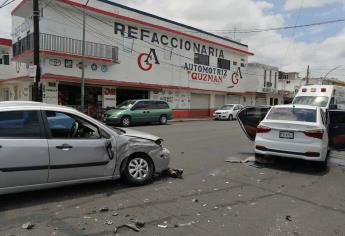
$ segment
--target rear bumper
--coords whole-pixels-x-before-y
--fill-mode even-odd
[[[268,156],[275,156],[291,158],[307,160],[312,161],[322,161],[326,160],[327,154],[327,146],[323,147],[317,143],[308,144],[298,143],[299,144],[293,143],[294,144],[267,140],[260,138],[255,140],[255,153]]]

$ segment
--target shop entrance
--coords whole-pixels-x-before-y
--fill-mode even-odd
[[[116,98],[117,104],[119,104],[127,100],[144,99],[149,99],[149,91],[145,90],[135,89],[129,89],[117,88],[116,91]]]
[[[80,110],[81,100],[81,85],[65,84],[60,83],[58,87],[58,101],[60,105],[63,105],[76,108],[76,109]],[[98,117],[102,110],[102,87],[85,86],[85,109],[84,113],[91,115],[93,117]]]

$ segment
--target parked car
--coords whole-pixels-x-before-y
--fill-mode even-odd
[[[129,100],[122,103],[115,108],[107,111],[104,115],[103,121],[108,125],[116,125],[120,124],[124,127],[127,127],[134,123],[158,122],[163,125],[167,124],[168,120],[172,120],[172,111],[170,108],[168,103],[164,101],[154,100]]]
[[[326,112],[320,107],[304,105],[293,105],[282,105],[271,107],[248,107],[242,110],[238,116],[239,123],[249,139],[255,142],[255,156],[260,158],[268,156],[274,156],[303,159],[313,161],[319,161],[323,166],[327,165],[327,154],[330,149],[345,149],[345,110],[329,110]]]
[[[128,129],[111,128],[96,120],[71,108],[32,102],[0,102],[0,194],[40,189],[87,182],[118,179],[122,177],[130,183],[136,185],[144,184],[150,181],[154,173],[160,173],[168,168],[170,157],[170,152],[162,146],[162,139],[153,135]]]
[[[237,114],[243,107],[242,105],[238,104],[227,104],[216,110],[213,114],[214,119],[217,120],[233,120],[237,118]]]

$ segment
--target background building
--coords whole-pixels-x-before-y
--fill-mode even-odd
[[[89,114],[97,116],[107,107],[113,107],[125,100],[144,98],[159,99],[169,102],[174,111],[174,117],[209,116],[215,108],[227,103],[240,103],[252,106],[255,102],[255,94],[251,87],[253,83],[246,74],[248,58],[252,53],[248,51],[248,46],[189,26],[105,0],[92,0],[84,7],[85,1],[73,0],[56,0],[54,1],[40,1],[41,16],[40,21],[40,48],[42,76],[43,102],[72,106],[77,108],[80,104],[80,95],[81,71],[80,66],[82,51],[82,24],[83,8],[86,13],[86,37],[85,76],[86,80],[85,99]],[[33,61],[33,29],[31,16],[32,8],[32,0],[22,0],[12,13],[13,45],[13,60],[17,67],[16,75],[7,80],[7,84],[14,83],[24,87],[30,92],[34,78],[30,77],[31,65]]]
[[[248,65],[247,72],[248,80],[252,81],[256,93],[255,100],[255,105],[274,105],[283,104],[283,96],[278,93],[279,89],[279,72],[278,68],[273,66],[257,63],[249,63]]]

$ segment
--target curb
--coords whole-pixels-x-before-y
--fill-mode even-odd
[[[210,118],[201,118],[197,119],[198,118],[194,119],[175,119],[168,121],[171,122],[175,122],[173,123],[180,122],[186,122],[201,121],[209,121],[214,119]]]

